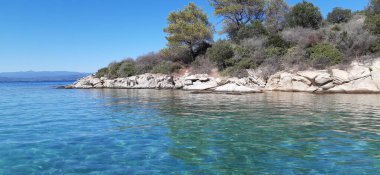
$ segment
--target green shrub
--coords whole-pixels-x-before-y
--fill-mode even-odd
[[[312,61],[314,65],[321,68],[326,66],[333,65],[340,63],[343,57],[340,51],[330,44],[326,43],[319,43],[321,44],[317,44],[312,47],[307,49],[307,53],[309,57]]]
[[[268,47],[270,48],[266,48],[265,51],[265,56],[266,58],[270,58],[278,56],[280,56],[284,55],[287,51],[286,49],[278,47]]]
[[[370,2],[367,10],[366,11],[367,16],[369,17],[373,15],[378,14],[380,13],[380,0],[370,0]]]
[[[288,24],[292,27],[301,26],[301,27],[318,29],[321,25],[322,20],[322,16],[320,12],[318,7],[316,7],[311,3],[304,1],[300,3],[299,3],[292,7],[290,11],[286,16],[286,20]]]
[[[108,74],[108,68],[106,67],[104,68],[102,68],[97,71],[95,75],[95,77],[99,78],[104,77],[106,77]]]
[[[246,69],[243,69],[237,66],[231,66],[233,67],[229,67],[222,71],[221,74],[223,76],[228,76],[241,78],[249,76],[248,75],[248,73]]]
[[[117,73],[118,77],[128,77],[132,76],[136,74],[136,69],[134,60],[123,60],[119,68]]]
[[[380,38],[378,38],[376,42],[377,43],[375,43],[370,47],[370,51],[374,53],[380,52]]]
[[[167,61],[163,61],[161,62],[155,66],[153,68],[151,73],[155,73],[155,74],[159,73],[164,74],[170,74],[176,71],[182,67],[178,64],[171,62]]]
[[[252,21],[246,26],[241,27],[240,30],[238,30],[236,35],[233,40],[236,42],[238,42],[244,39],[251,38],[255,36],[266,35],[267,33],[267,32],[264,26],[261,21],[255,20],[253,21]]]
[[[266,47],[276,47],[280,48],[287,49],[289,48],[290,44],[283,39],[278,35],[270,35],[268,38],[267,42],[265,44]]]
[[[229,66],[227,61],[233,57],[234,57],[234,51],[230,43],[226,41],[222,40],[218,40],[211,48],[210,47],[207,51],[206,55],[210,60],[215,62],[220,70],[222,70]]]
[[[165,48],[160,51],[161,57],[165,60],[166,60],[174,62],[181,62],[185,64],[189,64],[191,63],[193,59],[191,54],[188,48],[184,47],[168,47],[170,48]]]
[[[209,74],[211,73],[213,69],[217,68],[217,67],[216,63],[212,61],[205,56],[198,56],[194,62],[192,62],[191,67],[191,73],[196,74]]]
[[[366,25],[374,34],[379,35],[380,35],[380,13],[378,14],[376,14],[372,16],[367,16],[366,21],[365,20]]]
[[[114,63],[110,63],[108,67],[108,73],[107,77],[112,79],[114,78],[118,78],[118,71],[121,65],[121,62],[112,62]]]
[[[136,70],[136,74],[140,74],[149,73],[153,68],[156,65],[163,60],[163,57],[158,53],[152,53],[154,52],[144,55],[140,56],[136,59],[135,64]]]
[[[339,23],[348,22],[352,17],[352,11],[349,9],[344,9],[337,7],[335,8],[334,8],[332,12],[329,13],[327,17],[327,21],[331,23]]]

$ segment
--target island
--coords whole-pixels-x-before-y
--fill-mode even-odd
[[[94,74],[83,78],[64,88],[70,89],[75,88],[84,89],[99,88],[144,89],[177,89],[208,92],[232,92],[255,93],[269,91],[309,92],[314,93],[380,93],[380,1],[372,0],[367,8],[360,11],[354,11],[338,7],[334,8],[324,19],[318,7],[308,1],[303,1],[289,8],[284,0],[259,1],[255,0],[237,1],[211,0],[210,4],[215,9],[214,14],[222,19],[223,27],[221,33],[227,37],[214,41],[215,28],[204,11],[193,3],[189,3],[184,9],[170,13],[167,19],[168,25],[164,30],[167,35],[167,47],[156,53],[152,52],[134,59],[129,58],[114,62],[99,70]]]

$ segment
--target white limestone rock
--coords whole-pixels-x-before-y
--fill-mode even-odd
[[[319,74],[315,79],[315,83],[320,86],[330,82],[331,81],[332,81],[331,75],[327,73],[322,73],[324,74]]]
[[[185,86],[182,88],[185,90],[204,90],[214,88],[218,86],[218,83],[216,81],[212,80],[213,81],[203,82],[197,81],[192,84],[193,85]]]
[[[349,73],[346,71],[341,70],[337,69],[332,69],[332,78],[334,82],[334,83],[338,84],[342,84],[350,81],[349,77]]]
[[[356,65],[356,66],[351,67],[348,72],[349,73],[349,77],[348,77],[350,81],[356,80],[358,79],[367,77],[371,75],[371,72],[369,68],[368,67]]]
[[[220,86],[215,89],[215,91],[220,92],[241,92],[250,93],[257,92],[261,92],[261,90],[248,87],[244,86],[240,86],[234,83],[230,83],[228,84],[227,84]]]

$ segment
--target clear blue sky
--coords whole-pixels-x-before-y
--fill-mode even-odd
[[[181,8],[189,2],[194,2],[210,15],[210,19],[215,25],[220,26],[220,20],[212,16],[212,9],[206,0],[91,0],[0,0],[0,72],[36,70],[34,71],[53,70],[61,70],[87,72],[93,72],[113,61],[128,57],[135,57],[151,51],[157,51],[166,46],[165,35],[162,30],[166,25],[166,18],[169,12],[174,11]],[[338,6],[355,10],[361,10],[368,4],[368,0],[310,0],[318,6],[325,16],[334,7]],[[287,0],[288,4],[293,5],[302,0]]]

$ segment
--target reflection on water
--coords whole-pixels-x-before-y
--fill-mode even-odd
[[[341,94],[317,95],[298,93],[270,93],[243,95],[238,96],[217,94],[193,94],[181,91],[135,90],[58,90],[46,89],[41,84],[27,94],[21,94],[23,100],[13,101],[14,95],[11,87],[0,102],[0,108],[5,110],[0,111],[0,136],[6,140],[0,142],[0,174],[30,174],[34,172],[41,174],[60,174],[187,174],[380,174],[380,95],[349,95]],[[47,95],[45,102],[32,100]],[[15,113],[15,103],[23,113]]]

